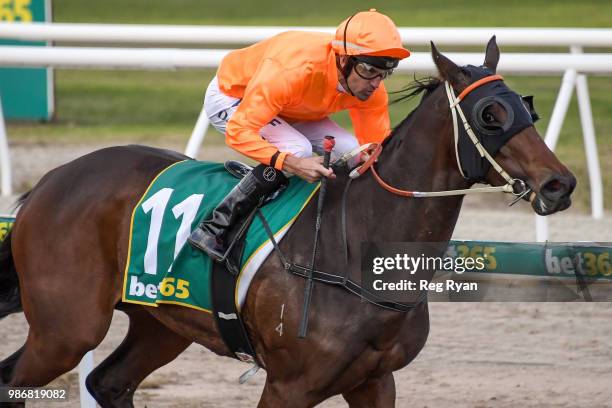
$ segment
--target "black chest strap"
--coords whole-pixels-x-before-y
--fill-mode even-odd
[[[353,179],[349,179],[343,193],[342,202],[342,211],[341,215],[343,248],[346,273],[342,275],[325,272],[314,269],[313,274],[313,280],[324,283],[339,286],[350,292],[375,305],[390,310],[401,312],[408,312],[427,300],[427,292],[423,291],[416,302],[408,304],[391,301],[383,298],[365,289],[357,283],[351,280],[348,276],[348,250],[346,216],[346,206],[348,191]],[[274,235],[263,215],[259,210],[256,214],[260,219],[269,238],[285,270],[302,277],[307,277],[311,268],[290,262],[287,259],[275,240]]]

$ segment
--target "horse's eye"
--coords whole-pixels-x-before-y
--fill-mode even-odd
[[[495,122],[495,117],[489,112],[484,112],[483,115],[483,119],[485,122],[486,123],[491,123]]]

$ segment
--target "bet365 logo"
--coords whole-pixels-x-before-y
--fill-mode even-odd
[[[545,249],[545,262],[548,273],[552,275],[573,275],[577,273],[588,276],[599,277],[608,277],[612,276],[611,251],[604,251],[600,253],[596,253],[588,251],[577,252],[574,258],[567,256],[555,256],[552,249]]]
[[[9,221],[0,221],[0,242],[3,241],[10,230],[13,224],[13,222]]]
[[[32,13],[30,8],[31,0],[0,0],[0,21],[9,22],[17,21],[20,22],[32,22]]]

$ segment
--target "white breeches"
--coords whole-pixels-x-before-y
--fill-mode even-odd
[[[359,146],[358,142],[353,135],[328,118],[317,121],[303,121],[290,124],[279,117],[275,118],[260,130],[260,135],[267,141],[275,146],[282,152],[287,152],[299,157],[308,157],[314,153],[323,154],[323,140],[327,134],[335,137],[335,145],[332,155],[332,161]],[[216,75],[208,86],[205,96],[204,107],[211,124],[219,131],[225,135],[226,126],[228,121],[236,110],[241,100],[225,95],[219,89]]]

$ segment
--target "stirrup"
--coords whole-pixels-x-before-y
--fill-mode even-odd
[[[253,167],[239,161],[229,160],[224,163],[225,169],[236,178],[241,179],[245,177],[249,172],[253,170]]]
[[[240,227],[231,241],[223,250],[225,252],[218,252],[200,244],[201,240],[197,240],[193,235],[196,234],[203,238],[205,233],[199,226],[192,232],[188,238],[188,243],[204,252],[215,262],[221,263],[225,262],[236,244],[243,236],[247,231],[256,213],[259,209],[260,205],[256,205],[246,217],[242,219]],[[234,227],[235,226],[231,226],[230,229]]]

